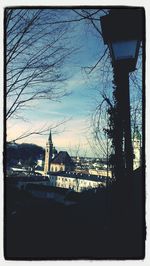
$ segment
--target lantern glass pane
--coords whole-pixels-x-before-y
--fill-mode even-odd
[[[134,59],[136,54],[137,41],[135,40],[131,40],[133,41],[125,41],[112,43],[112,48],[115,59],[116,60],[130,59]]]

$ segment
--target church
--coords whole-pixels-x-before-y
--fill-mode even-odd
[[[57,187],[59,187],[73,190],[77,192],[81,192],[84,190],[92,189],[95,188],[95,189],[102,186],[106,186],[106,181],[104,177],[102,177],[84,174],[77,174],[75,171],[74,173],[75,165],[73,161],[69,155],[67,151],[60,151],[58,154],[53,144],[51,130],[49,136],[47,143],[46,144],[45,154],[44,175],[48,176],[50,184],[50,186]]]
[[[43,174],[49,178],[50,186],[59,187],[73,190],[77,192],[81,192],[85,190],[92,189],[96,189],[100,187],[106,187],[106,181],[107,177],[111,183],[113,180],[113,178],[109,176],[104,175],[104,173],[99,173],[101,174],[96,175],[93,173],[85,174],[81,173],[79,174],[75,171],[75,167],[74,163],[72,159],[69,155],[67,151],[63,151],[57,152],[53,144],[51,130],[49,136],[47,143],[46,144],[45,155],[44,172]],[[133,138],[133,151],[134,155],[133,166],[134,170],[140,167],[141,163],[141,137],[139,132],[137,128],[136,129]]]
[[[74,170],[74,164],[72,160],[67,151],[60,151],[58,154],[57,152],[54,146],[53,146],[51,130],[49,136],[47,143],[46,142],[45,156],[44,173],[46,175],[50,172],[59,172],[70,171]]]

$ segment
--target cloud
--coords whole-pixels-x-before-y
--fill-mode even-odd
[[[71,79],[66,82],[66,85],[70,91],[71,90],[77,88],[81,88],[81,86],[85,85],[85,80],[81,74],[81,72],[77,72]]]
[[[85,151],[89,150],[85,136],[86,136],[87,132],[86,123],[85,119],[81,118],[83,119],[73,119],[60,126],[57,130],[52,131],[53,143],[55,147],[59,150],[64,149],[70,151],[70,149],[73,151],[77,149],[80,145],[80,152],[81,154],[85,153]],[[40,128],[44,127],[45,121],[39,122],[33,122],[32,124],[28,124],[22,121],[19,124],[10,122],[7,126],[8,132],[8,140],[12,140],[23,133],[23,132],[27,132],[29,130],[36,130]],[[34,143],[41,146],[45,147],[48,136],[48,135],[41,136],[37,135],[32,135],[27,138],[18,141],[18,143],[26,142],[29,143]]]

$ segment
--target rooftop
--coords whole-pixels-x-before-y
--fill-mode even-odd
[[[52,161],[52,163],[57,164],[62,164],[60,163],[65,164],[73,164],[73,162],[71,158],[67,152],[65,151],[60,151]]]
[[[59,176],[57,177],[61,176],[71,178],[81,179],[84,180],[88,180],[100,182],[105,182],[107,177],[103,176],[92,175],[88,174],[83,174],[72,172],[53,172],[51,173],[50,171],[49,176]]]

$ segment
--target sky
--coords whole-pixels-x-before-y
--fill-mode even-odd
[[[8,140],[13,140],[20,134],[25,131],[32,129],[36,129],[49,126],[53,128],[62,121],[66,121],[60,126],[52,131],[53,142],[58,150],[68,150],[72,155],[76,153],[78,149],[80,155],[86,154],[88,156],[94,156],[94,154],[89,146],[88,140],[91,138],[90,133],[90,117],[95,107],[95,102],[97,98],[98,94],[95,90],[97,85],[98,77],[93,74],[92,78],[85,73],[82,67],[93,66],[99,58],[104,49],[103,44],[100,40],[98,34],[94,31],[84,22],[80,23],[75,23],[73,26],[73,32],[71,42],[72,47],[77,48],[77,51],[71,55],[64,66],[66,74],[70,78],[61,84],[69,93],[69,95],[65,97],[58,102],[46,100],[33,102],[29,105],[30,106],[19,113],[23,118],[23,120],[10,119],[7,124],[7,136]],[[48,135],[41,136],[33,135],[19,141],[19,143],[24,142],[34,143],[41,146],[45,147]],[[67,20],[70,16],[68,12]]]
[[[62,71],[66,73],[69,78],[64,82],[59,85],[62,89],[66,89],[69,94],[58,101],[43,100],[32,102],[18,114],[23,118],[21,119],[9,119],[7,125],[7,137],[8,141],[15,139],[24,132],[36,130],[49,127],[52,131],[53,145],[59,150],[67,150],[70,155],[89,156],[96,157],[104,155],[102,153],[97,155],[96,146],[93,145],[91,123],[91,118],[98,104],[101,102],[102,98],[100,92],[105,91],[108,93],[112,91],[112,75],[110,63],[109,65],[108,73],[106,75],[101,62],[95,70],[88,76],[85,71],[85,67],[89,67],[94,66],[99,59],[103,54],[106,47],[105,47],[101,38],[97,31],[84,21],[80,22],[76,22],[70,26],[72,31],[68,32],[69,40],[71,46],[78,50],[71,54],[64,65]],[[29,143],[33,143],[43,147],[45,147],[48,137],[48,133],[45,135],[33,135],[16,142],[20,143],[24,142]],[[65,18],[69,19],[73,17],[69,10],[59,10],[59,14],[63,15],[64,11]],[[98,20],[97,26],[100,28],[100,24]],[[24,60],[23,54],[21,60]],[[63,124],[62,121],[66,121]]]

